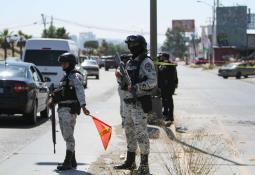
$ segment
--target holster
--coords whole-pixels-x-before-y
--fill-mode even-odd
[[[79,103],[72,103],[71,105],[71,109],[70,113],[73,114],[77,114],[78,116],[81,112],[81,108]]]
[[[53,103],[58,103],[62,101],[63,99],[63,89],[61,88],[54,90],[52,95],[53,101]]]
[[[138,100],[141,102],[142,108],[144,112],[144,113],[148,113],[152,111],[152,97],[149,95],[144,95],[146,96],[138,97]]]
[[[72,103],[68,104],[59,104],[60,109],[62,107],[67,107],[71,108],[70,112],[71,114],[75,114],[79,115],[81,111],[81,107],[80,107],[79,103]]]

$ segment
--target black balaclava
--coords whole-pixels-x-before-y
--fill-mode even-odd
[[[66,69],[62,69],[66,72],[67,75],[70,74],[70,73],[73,69],[74,71],[75,65],[71,63],[69,63],[69,65]]]
[[[144,47],[140,46],[142,45],[138,45],[136,46],[131,46],[133,47],[128,46],[128,47],[130,51],[133,56],[133,58],[135,58],[141,54],[146,52],[145,51]]]

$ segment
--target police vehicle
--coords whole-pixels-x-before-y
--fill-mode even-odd
[[[245,78],[246,78],[251,75],[255,75],[255,65],[254,65],[250,63],[231,63],[223,66],[218,70],[218,75],[221,76],[226,79],[229,77],[237,77],[235,78],[239,79],[243,76]]]

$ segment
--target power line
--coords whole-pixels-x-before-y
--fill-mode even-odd
[[[146,35],[150,35],[150,33],[148,32],[142,32],[133,30],[129,30],[117,28],[113,28],[105,27],[98,26],[86,25],[76,22],[64,19],[54,17],[54,20],[57,21],[62,22],[73,25],[78,26],[83,28],[92,29],[100,30],[104,31],[108,31],[120,33],[131,33],[135,34],[134,33]],[[157,35],[166,35],[161,33],[160,33]],[[47,17],[49,17],[48,15]]]
[[[0,30],[8,29],[12,29],[23,28],[33,26],[39,23],[38,22],[37,20],[36,22],[28,24],[20,25],[19,25],[8,27],[1,28]]]

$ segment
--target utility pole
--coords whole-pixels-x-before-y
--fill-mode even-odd
[[[212,45],[212,58],[210,63],[212,67],[214,66],[215,62],[215,53],[214,48],[216,45],[216,41],[217,43],[216,38],[216,21],[215,23],[216,19],[216,0],[214,0],[214,2],[212,7],[213,9],[212,8],[213,15],[212,13],[213,17],[212,32],[212,42],[213,40]],[[217,6],[219,2],[219,1],[220,0],[217,0]]]
[[[157,0],[150,0],[150,56],[153,60],[154,59],[157,57]]]
[[[42,15],[41,13],[42,19],[42,21],[44,26],[44,30],[46,30],[46,18],[43,13]]]
[[[248,9],[248,14],[246,26],[246,60],[248,58],[249,52],[249,36],[248,32],[249,26],[248,26],[250,22],[251,24],[251,11],[249,7]]]
[[[156,59],[157,55],[157,0],[150,0],[150,56],[153,60]],[[159,95],[157,90],[156,90],[153,95],[154,97],[152,101],[153,111],[153,115],[150,117],[153,117],[149,120],[156,122],[156,123],[163,119],[162,109],[162,105],[161,98],[159,98]]]
[[[53,16],[51,16],[51,19],[50,26],[53,26]]]

